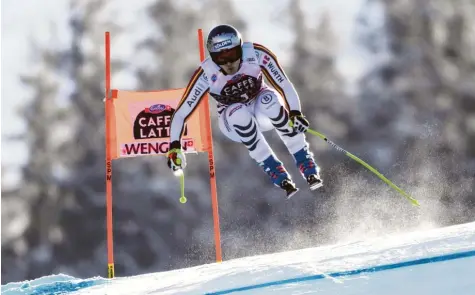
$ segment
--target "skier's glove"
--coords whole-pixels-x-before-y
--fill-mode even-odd
[[[167,164],[168,166],[174,173],[180,170],[183,170],[186,166],[186,159],[185,155],[182,151],[180,142],[178,141],[174,141],[170,144],[170,148],[167,154]]]
[[[296,110],[291,110],[289,113],[290,121],[290,125],[294,130],[296,132],[303,133],[307,131],[309,127],[309,122],[300,111]]]

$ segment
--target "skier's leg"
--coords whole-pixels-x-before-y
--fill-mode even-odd
[[[319,168],[315,162],[313,155],[310,151],[308,142],[306,141],[305,134],[295,132],[289,125],[289,117],[288,112],[284,107],[283,99],[274,89],[269,89],[264,91],[256,98],[255,109],[256,116],[262,125],[266,125],[266,119],[274,127],[279,136],[286,146],[289,151],[293,156],[297,166],[300,171],[302,176],[306,179],[309,184],[311,189],[315,189],[321,186],[321,180],[319,176]]]
[[[291,180],[290,176],[285,169],[283,165],[274,154],[262,133],[254,116],[245,104],[236,103],[229,106],[222,110],[219,116],[219,128],[227,137],[234,141],[243,143],[249,151],[249,155],[257,162],[270,177],[274,184],[286,190],[287,192],[296,190]]]

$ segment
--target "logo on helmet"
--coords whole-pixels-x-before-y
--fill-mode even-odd
[[[215,44],[213,47],[214,50],[217,50],[232,44],[232,43],[231,39],[227,39],[227,40],[222,41]]]

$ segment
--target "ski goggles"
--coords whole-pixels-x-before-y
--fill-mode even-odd
[[[218,65],[224,65],[229,62],[231,63],[236,61],[240,59],[242,56],[242,50],[241,46],[235,46],[235,47],[228,49],[223,50],[219,52],[210,52],[211,57],[214,62]]]

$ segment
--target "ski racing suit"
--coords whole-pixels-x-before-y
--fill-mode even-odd
[[[235,74],[227,75],[208,57],[194,73],[172,118],[170,132],[170,142],[180,141],[185,121],[194,111],[207,92],[213,97],[217,104],[219,128],[230,140],[244,144],[248,150],[251,157],[260,164],[274,154],[263,135],[263,132],[275,129],[281,139],[291,154],[302,163],[309,159],[308,145],[304,133],[295,132],[289,124],[289,110],[301,111],[301,107],[299,97],[294,87],[287,77],[274,54],[267,48],[259,44],[248,42],[244,42],[242,46],[242,56],[240,68]],[[309,173],[316,173],[318,168],[314,165]],[[273,88],[269,87],[263,79],[264,75]],[[301,163],[300,168],[303,175],[305,170]]]

